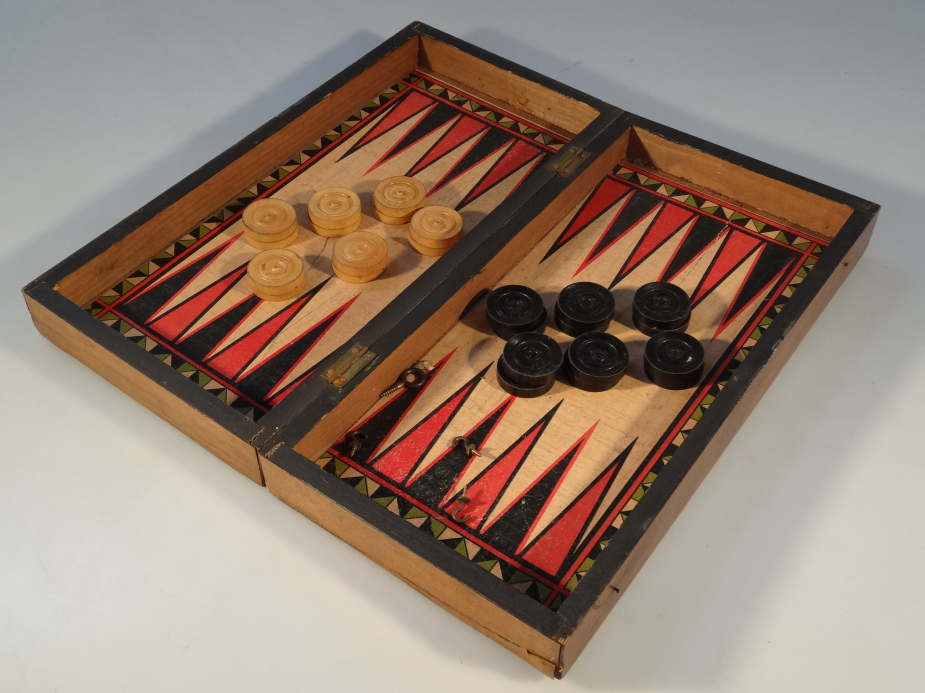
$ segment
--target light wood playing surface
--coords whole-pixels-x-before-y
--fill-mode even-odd
[[[385,179],[413,174],[415,184],[399,183],[399,191],[415,193],[403,208],[413,210],[421,204],[416,191],[427,191],[426,203],[458,209],[465,228],[472,229],[562,144],[561,138],[515,119],[415,74],[400,84],[399,94],[389,89],[358,123],[352,120],[315,143],[316,152],[304,153],[281,170],[282,182],[272,186],[265,198],[294,206],[299,230],[295,241],[286,247],[305,258],[305,291],[290,301],[247,303],[254,296],[242,269],[259,250],[247,242],[239,213],[218,212],[225,222],[207,221],[205,227],[217,229],[156,272],[140,272],[125,280],[136,287],[120,285],[94,303],[94,314],[131,337],[144,335],[146,344],[161,346],[207,375],[209,384],[249,416],[258,416],[280,401],[325,357],[349,338],[438,259],[415,251],[409,243],[407,225],[384,224],[373,217],[373,190]],[[333,272],[331,254],[336,238],[323,237],[310,230],[307,203],[319,190],[342,187],[358,194],[361,215],[358,231],[378,235],[388,248],[388,267],[375,281],[359,284],[337,278]],[[209,334],[208,348],[187,348]]]
[[[378,431],[379,421],[395,419],[385,436],[364,445],[353,460],[341,443],[331,453],[415,503],[464,538],[470,558],[481,561],[492,549],[545,587],[537,598],[556,607],[588,567],[587,561],[620,525],[706,408],[729,375],[805,275],[824,246],[760,219],[624,166],[609,175],[498,283],[529,285],[541,294],[549,317],[544,331],[566,349],[572,338],[556,329],[552,317],[559,290],[576,281],[596,282],[612,289],[618,318],[606,330],[626,343],[631,358],[627,372],[615,388],[601,393],[578,390],[561,377],[549,393],[532,399],[512,398],[497,383],[496,365],[505,341],[491,333],[482,298],[424,357],[438,367],[409,407],[396,416],[392,403],[402,391],[373,406],[353,427],[353,431]],[[655,280],[672,281],[687,292],[694,304],[688,333],[698,338],[706,351],[705,377],[698,387],[674,392],[652,385],[643,373],[643,351],[647,338],[633,327],[631,303],[636,287]],[[472,458],[439,496],[428,497],[419,489],[454,453],[453,438],[470,434],[491,418],[492,431],[476,442],[483,456]],[[544,482],[548,487],[539,512],[515,529],[522,534],[502,540],[490,533],[526,502]],[[464,490],[470,501],[463,506],[455,500]],[[470,518],[454,524],[452,513]]]

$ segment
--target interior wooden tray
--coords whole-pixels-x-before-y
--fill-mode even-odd
[[[309,377],[353,345],[358,329],[374,335],[386,332],[410,296],[426,293],[466,251],[455,248],[437,260],[414,253],[407,241],[405,226],[387,226],[370,217],[370,197],[377,182],[393,175],[413,175],[424,183],[430,203],[459,208],[471,244],[490,234],[544,184],[557,177],[552,168],[566,142],[586,142],[615,117],[618,110],[419,23],[411,25],[355,64],[25,288],[24,293],[35,323],[42,333],[254,481],[263,482],[256,452],[314,394],[301,391]],[[294,300],[274,303],[261,301],[251,293],[245,274],[246,262],[257,253],[242,236],[241,212],[249,202],[269,195],[296,205],[301,232],[293,248],[307,259],[307,290]],[[380,234],[389,246],[390,266],[377,281],[364,285],[347,284],[332,276],[330,254],[333,241],[310,232],[305,204],[315,190],[331,186],[346,186],[360,193],[364,215],[361,228]]]
[[[260,453],[269,491],[349,542],[420,591],[552,677],[567,670],[865,248],[877,206],[628,114],[589,146],[589,160],[560,194],[540,193],[458,263],[444,281],[403,316],[389,333],[362,345],[388,357],[340,391],[325,386]],[[558,291],[572,281],[595,281],[612,289],[618,316],[608,331],[625,340],[631,352],[631,368],[616,389],[590,394],[559,381],[549,393],[534,399],[511,398],[498,386],[494,367],[504,343],[486,325],[483,296],[489,288],[514,282],[540,290],[551,316]],[[698,387],[672,392],[652,385],[641,370],[645,337],[633,328],[629,307],[635,288],[652,280],[670,280],[686,289],[695,303],[689,331],[706,346],[706,374]],[[423,388],[380,396],[402,370],[421,358],[436,366]],[[483,456],[470,457],[451,440],[464,434],[475,442]],[[570,340],[550,320],[545,330],[565,347]],[[345,436],[358,430],[365,436],[356,447]],[[464,488],[470,503],[457,501]]]

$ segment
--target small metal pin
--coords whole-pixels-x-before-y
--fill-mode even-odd
[[[394,384],[382,392],[379,396],[379,398],[383,398],[391,395],[397,392],[405,387],[403,382],[399,381]]]
[[[461,446],[467,455],[470,456],[482,457],[481,453],[477,450],[476,446],[468,437],[462,436],[457,436],[452,439],[452,444],[454,447]]]
[[[461,494],[456,499],[458,506],[451,514],[452,518],[459,523],[464,524],[473,518],[473,516],[468,514],[464,516],[459,515],[472,500],[466,495],[467,487],[463,487]]]
[[[413,366],[402,372],[397,382],[384,391],[378,396],[381,398],[386,397],[397,392],[403,388],[412,389],[420,389],[428,379],[430,372],[434,369],[425,361],[419,361]]]
[[[348,447],[348,454],[351,458],[355,456],[357,452],[365,441],[367,436],[364,432],[358,430],[350,432],[344,440]]]

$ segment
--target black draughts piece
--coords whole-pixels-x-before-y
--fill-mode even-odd
[[[534,289],[520,285],[508,285],[497,288],[489,294],[486,303],[486,308],[489,324],[496,335],[506,340],[520,333],[540,331],[545,323],[547,313],[541,297]]]
[[[646,343],[644,369],[646,374],[652,382],[662,388],[677,390],[693,387],[701,380],[704,367],[704,349],[698,340],[689,334],[673,331],[665,331],[656,334]]]
[[[689,297],[679,286],[666,282],[651,282],[641,286],[635,293],[633,301],[633,322],[637,329],[650,337],[660,331],[683,331],[689,325],[691,310],[691,302]]]
[[[607,288],[592,282],[578,282],[567,286],[559,293],[555,308],[555,321],[560,329],[571,337],[594,331],[604,332],[614,317],[615,303],[613,296]]]
[[[563,372],[572,384],[582,390],[597,392],[609,389],[618,383],[626,370],[629,360],[629,353],[624,343],[613,335],[602,332],[588,332],[576,338],[568,348],[564,361]]]

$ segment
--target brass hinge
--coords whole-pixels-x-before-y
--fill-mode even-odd
[[[355,344],[332,365],[324,374],[324,378],[331,384],[340,389],[348,383],[370,363],[377,358],[376,354],[360,344]]]
[[[566,177],[570,176],[589,155],[588,152],[572,145],[552,166],[552,169],[561,176]]]

